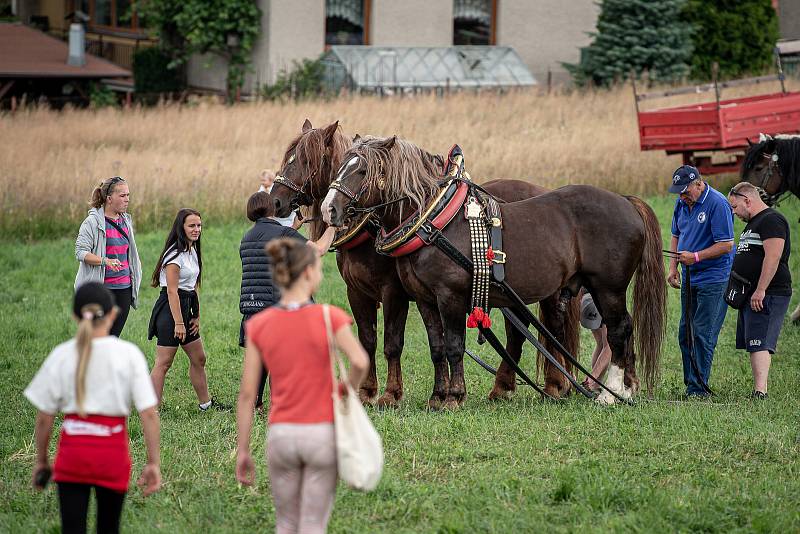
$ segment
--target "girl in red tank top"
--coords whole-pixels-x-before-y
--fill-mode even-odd
[[[238,442],[236,477],[241,484],[250,485],[254,482],[254,467],[249,448],[255,398],[262,365],[267,368],[270,378],[270,402],[267,459],[276,514],[276,530],[308,532],[325,531],[331,512],[337,477],[332,395],[334,384],[322,307],[309,301],[322,280],[321,262],[317,248],[290,238],[280,238],[266,245],[273,269],[273,278],[281,288],[282,297],[278,305],[256,314],[246,325],[246,351],[237,410]],[[330,307],[335,343],[347,356],[351,363],[348,380],[356,390],[367,373],[368,356],[350,330],[351,319],[342,309]]]

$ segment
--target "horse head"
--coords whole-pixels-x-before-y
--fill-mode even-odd
[[[388,157],[397,140],[396,135],[388,138],[356,138],[354,146],[344,154],[341,164],[326,196],[321,209],[325,222],[336,227],[343,226],[347,217],[356,209],[376,205],[382,202],[382,192],[385,188],[385,168]]]
[[[338,168],[341,156],[349,145],[347,138],[338,130],[338,121],[320,129],[315,129],[307,118],[302,127],[301,133],[290,143],[285,153],[281,167],[271,194],[276,216],[285,217],[300,206],[310,206],[320,202],[330,183],[334,170]]]
[[[751,143],[745,155],[741,170],[741,179],[759,187],[767,193],[767,202],[771,204],[777,201],[782,194],[790,190],[797,195],[800,193],[800,139],[796,136],[789,136],[779,135],[774,137],[767,135],[761,134],[758,143]]]

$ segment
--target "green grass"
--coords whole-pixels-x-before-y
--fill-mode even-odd
[[[786,324],[770,377],[770,400],[759,403],[750,402],[751,379],[748,358],[734,348],[735,314],[728,315],[716,353],[711,385],[719,394],[711,401],[679,402],[684,385],[675,334],[679,315],[679,292],[670,290],[668,339],[663,352],[661,384],[653,401],[642,399],[634,406],[602,408],[576,396],[558,404],[542,402],[530,388],[521,387],[511,402],[490,403],[487,398],[493,378],[468,359],[465,363],[469,396],[460,412],[431,414],[424,409],[433,384],[426,339],[419,315],[412,310],[407,328],[403,365],[406,397],[399,410],[369,413],[385,441],[386,469],[378,490],[364,495],[340,486],[330,527],[332,532],[464,532],[487,531],[783,532],[800,530],[800,465],[798,329]],[[75,328],[69,318],[71,290],[76,269],[72,237],[35,243],[3,242],[0,248],[0,392],[0,532],[58,532],[58,506],[54,488],[38,494],[29,487],[35,412],[21,393],[52,346],[72,336]],[[265,421],[255,424],[252,440],[257,464],[256,488],[239,488],[234,480],[235,418],[233,413],[198,414],[185,357],[179,357],[167,379],[162,416],[162,491],[146,500],[137,488],[130,491],[122,521],[126,532],[245,532],[275,528],[263,451]],[[235,402],[243,352],[238,348],[239,241],[247,226],[243,223],[218,226],[207,218],[204,237],[203,338],[207,348],[209,388],[221,401]],[[146,324],[158,290],[143,287],[140,309],[132,312],[123,336],[140,346],[152,364],[155,346],[146,340]],[[318,299],[347,308],[344,286],[331,255],[325,258],[325,278]],[[137,237],[144,266],[152,269],[166,231]],[[130,427],[136,477],[145,457],[139,419],[133,416]],[[672,198],[652,199],[667,237]],[[795,200],[781,207],[794,229],[800,210]],[[796,238],[791,264],[797,277],[800,238]],[[581,357],[586,362],[592,346],[585,331]],[[500,360],[485,346],[477,349],[491,363]],[[522,366],[533,369],[533,353],[528,350]],[[378,356],[379,377],[385,377],[385,361]]]

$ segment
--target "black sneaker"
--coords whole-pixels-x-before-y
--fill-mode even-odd
[[[232,406],[221,403],[217,401],[212,397],[210,405],[204,408],[198,404],[200,411],[205,412],[211,409],[214,409],[218,411],[232,411]]]
[[[751,393],[751,398],[755,400],[767,400],[768,398],[768,393],[755,390]]]

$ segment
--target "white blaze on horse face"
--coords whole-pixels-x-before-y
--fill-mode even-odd
[[[631,398],[631,390],[624,386],[624,370],[611,362],[606,377],[606,383],[607,387],[622,398],[627,399]],[[615,403],[616,399],[612,394],[605,390],[595,399],[599,404],[610,405]]]

